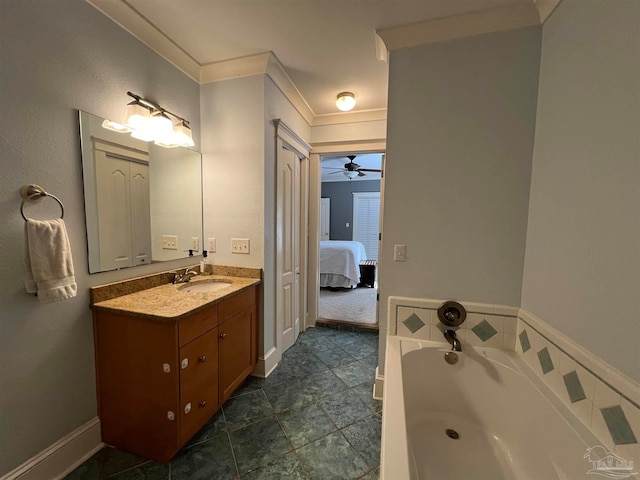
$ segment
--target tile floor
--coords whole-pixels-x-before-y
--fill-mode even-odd
[[[354,332],[320,327],[310,329],[301,334],[296,344],[285,353],[283,360],[267,379],[250,377],[190,442],[167,464],[158,464],[113,448],[104,448],[67,476],[67,480],[111,479],[116,480],[223,480],[294,479],[343,480],[352,479],[377,480],[379,472],[382,403],[371,398],[377,362],[378,332]]]

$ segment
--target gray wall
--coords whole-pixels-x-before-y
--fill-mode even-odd
[[[383,248],[380,272],[381,298],[380,327],[386,332],[386,306],[389,295],[463,300],[516,306],[520,304],[536,106],[541,28],[528,28],[394,51],[390,59],[388,127],[383,220]],[[393,262],[393,244],[406,244],[407,262]]]
[[[635,380],[640,381],[640,98],[640,9],[637,1],[590,2],[565,0],[544,26],[539,96],[522,301],[524,307]]]
[[[332,182],[323,182],[321,185],[321,197],[326,198],[330,198],[330,240],[353,240],[353,192],[380,192],[380,180],[362,180],[360,181]],[[349,223],[349,227],[346,227],[346,223]]]
[[[150,98],[190,120],[198,143],[200,130],[199,86],[82,0],[63,0],[54,2],[0,0],[0,166],[0,222],[2,233],[0,248],[0,465],[0,476],[28,459],[95,416],[96,410],[92,319],[89,307],[89,287],[183,265],[184,260],[89,276],[88,271],[77,109],[116,119],[124,117],[128,90]],[[23,220],[20,215],[20,186],[35,182],[58,196],[65,204],[65,219],[71,244],[78,290],[77,298],[43,306],[23,289]],[[46,202],[32,212],[45,218],[60,214],[54,202]]]

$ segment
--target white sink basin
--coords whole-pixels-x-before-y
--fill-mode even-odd
[[[179,292],[180,291],[188,293],[203,293],[214,292],[231,286],[231,283],[220,281],[213,281],[211,282],[200,282],[189,284],[179,288]]]

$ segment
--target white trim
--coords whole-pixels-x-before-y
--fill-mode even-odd
[[[375,383],[373,389],[373,398],[377,400],[383,400],[384,384],[384,375],[379,373],[379,366],[377,366],[375,372]]]
[[[100,423],[98,417],[94,418],[62,438],[18,467],[2,476],[0,480],[55,480],[63,478],[102,448],[104,445],[101,440]]]
[[[367,153],[378,153],[386,151],[386,139],[367,139],[369,140],[355,141],[320,142],[312,142],[312,153],[319,154],[348,153],[358,154]]]
[[[304,119],[310,125],[314,122],[315,114],[285,70],[280,62],[275,55],[271,52],[268,61],[266,73],[271,79],[296,110]]]
[[[261,378],[265,378],[276,368],[282,357],[277,347],[273,346],[264,356],[259,356],[258,361],[251,374],[252,375]]]
[[[109,0],[85,0],[128,32],[187,75],[196,81],[199,80],[201,65],[158,29],[155,25],[124,2]]]
[[[211,63],[200,66],[199,77],[198,79],[200,84],[206,84],[229,79],[249,76],[267,73],[267,66],[269,62],[270,52],[263,53]]]
[[[357,123],[385,120],[386,122],[387,116],[387,110],[385,107],[380,109],[362,110],[357,111],[316,115],[313,119],[311,126],[318,126],[342,124]]]
[[[616,390],[635,402],[636,404],[640,404],[640,383],[635,381],[604,361],[588,350],[560,332],[550,325],[533,314],[524,309],[520,309],[519,314],[519,318],[528,324],[549,341],[554,344],[592,373],[607,383]]]
[[[391,51],[403,48],[461,38],[487,33],[503,31],[532,26],[537,26],[541,25],[539,11],[531,2],[517,2],[493,8],[446,17],[437,18],[416,23],[383,29],[375,31],[383,40],[388,50]]]
[[[309,157],[311,146],[280,119],[273,119],[276,126],[277,135],[283,142],[287,144],[297,152],[307,158]]]
[[[534,4],[538,11],[539,12],[540,22],[543,23],[546,21],[555,10],[562,0],[534,0]]]

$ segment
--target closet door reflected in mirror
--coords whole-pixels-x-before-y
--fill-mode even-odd
[[[80,111],[80,121],[85,206],[88,246],[89,272],[94,273],[189,257],[189,250],[200,256],[203,243],[201,153],[181,147],[169,149],[135,139],[129,135],[102,128],[103,118]]]

